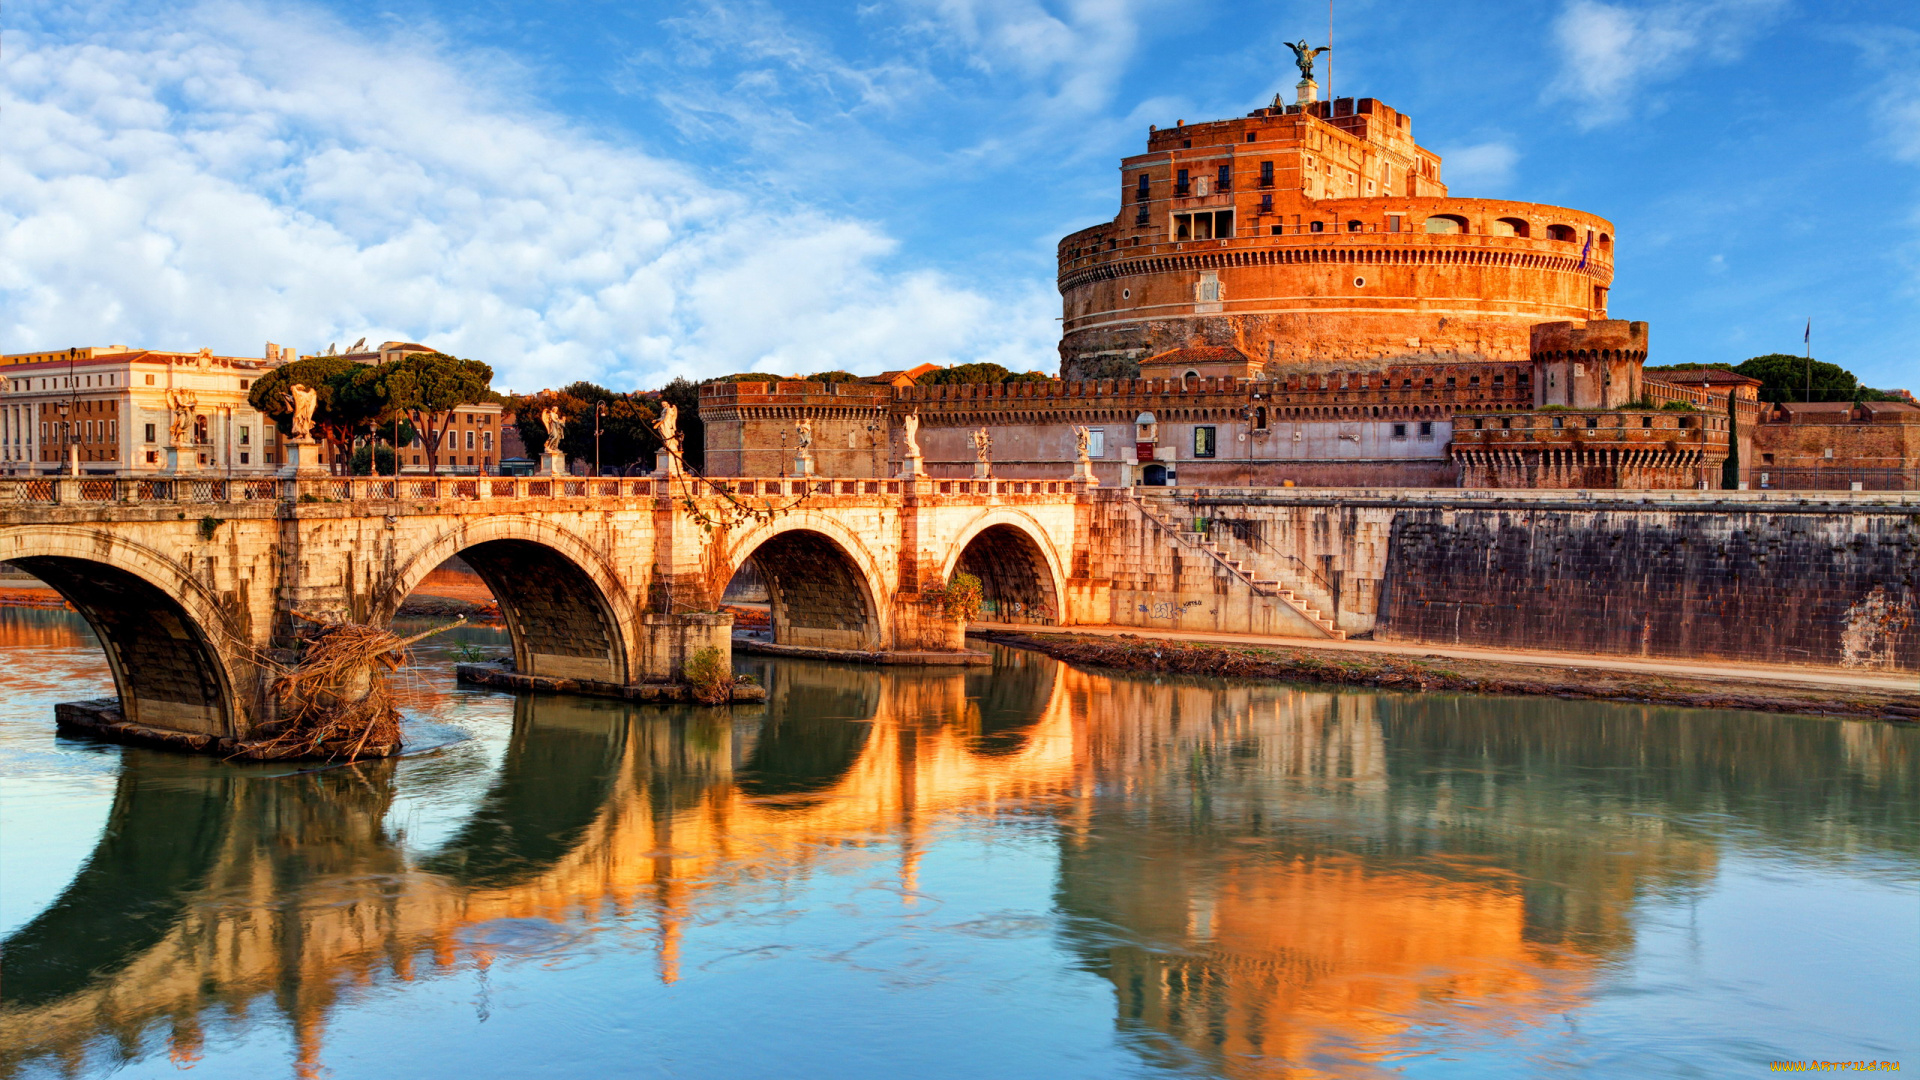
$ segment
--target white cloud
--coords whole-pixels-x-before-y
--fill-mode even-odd
[[[0,332],[8,350],[107,342],[256,354],[266,339],[312,350],[365,335],[420,340],[494,364],[497,384],[529,389],[589,376],[623,387],[738,370],[876,369],[993,357],[1018,367],[1051,365],[1055,303],[1042,288],[996,298],[908,264],[874,226],[715,183],[695,170],[580,131],[504,92],[492,58],[459,57],[418,39],[368,40],[303,9],[220,3],[174,11],[108,32],[15,32],[0,86],[8,152],[0,158]]]
[[[1554,23],[1554,38],[1562,60],[1561,74],[1548,90],[1549,99],[1574,101],[1579,107],[1581,123],[1589,128],[1624,119],[1646,87],[1675,76],[1698,58],[1723,63],[1738,56],[1743,46],[1784,8],[1786,0],[1688,0],[1633,6],[1586,0],[1572,0]]]
[[[1473,145],[1454,147],[1443,151],[1444,177],[1450,191],[1464,196],[1481,192],[1499,192],[1511,181],[1520,156],[1518,151],[1507,142],[1489,141]]]

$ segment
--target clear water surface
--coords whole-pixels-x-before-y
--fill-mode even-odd
[[[234,764],[56,737],[52,704],[112,692],[104,661],[73,614],[0,608],[0,944],[0,1075],[276,1077],[1318,1077],[1751,1076],[1778,1060],[1920,1060],[1920,731],[1870,723],[1547,700],[1406,695],[1081,671],[1035,655],[1000,650],[991,670],[869,669],[808,662],[741,662],[771,687],[768,705],[727,711],[469,691],[448,678],[456,652],[501,652],[499,635],[471,629],[422,651],[411,677],[418,752],[387,763],[333,768]]]

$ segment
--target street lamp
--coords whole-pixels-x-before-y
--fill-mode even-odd
[[[595,454],[594,475],[597,477],[601,475],[601,459],[600,438],[602,434],[602,427],[601,423],[604,407],[604,402],[596,402],[594,415],[595,421],[594,433],[595,443]]]

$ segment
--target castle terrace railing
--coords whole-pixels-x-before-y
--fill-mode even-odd
[[[298,505],[368,502],[485,502],[528,499],[615,499],[675,497],[789,500],[817,496],[897,496],[913,492],[913,483],[896,478],[841,478],[819,477],[738,478],[472,477],[329,477],[304,479],[179,476],[158,477],[0,477],[0,507],[61,506],[231,504],[283,502]],[[1079,490],[1071,479],[969,479],[923,478],[921,491],[946,496],[1068,496]]]

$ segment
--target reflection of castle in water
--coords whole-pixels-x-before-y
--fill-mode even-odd
[[[376,977],[407,980],[489,960],[503,946],[486,932],[500,918],[573,920],[606,912],[652,924],[661,979],[672,980],[694,915],[735,888],[787,879],[889,846],[911,903],[916,861],[945,815],[1045,809],[1058,820],[1063,941],[1082,964],[1113,982],[1122,1030],[1153,1060],[1200,1059],[1231,1075],[1262,1075],[1286,1061],[1359,1062],[1405,1050],[1434,1024],[1492,1031],[1564,1011],[1586,996],[1598,963],[1629,946],[1634,898],[1650,888],[1687,887],[1714,872],[1714,842],[1683,824],[1690,815],[1774,806],[1783,834],[1814,818],[1865,847],[1888,842],[1849,803],[1867,785],[1915,787],[1915,766],[1858,725],[1788,725],[1761,737],[1799,741],[1755,754],[1750,717],[1655,718],[1639,708],[1308,693],[1293,688],[1113,679],[1006,652],[991,672],[889,672],[788,662],[764,667],[773,702],[762,714],[636,712],[617,702],[549,697],[521,699],[507,756],[479,810],[434,854],[411,861],[385,829],[394,764],[275,777],[191,758],[128,752],[110,825],[95,855],[56,904],[6,942],[0,1070],[46,1056],[73,1062],[105,1035],[132,1057],[153,1025],[170,1025],[176,1056],[197,1054],[202,1016],[271,1001],[298,1031],[302,1072],[318,1067],[326,1015],[348,988]],[[1641,790],[1581,783],[1584,775],[1639,766],[1652,778]],[[1782,772],[1804,767],[1834,780],[1778,802]]]

